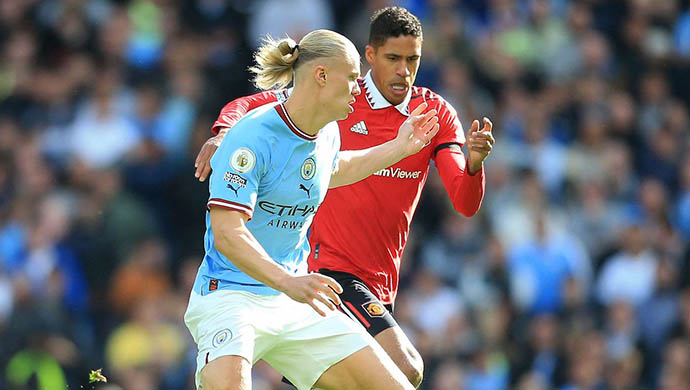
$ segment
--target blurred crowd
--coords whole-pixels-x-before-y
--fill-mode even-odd
[[[396,318],[426,360],[424,390],[689,389],[690,381],[690,1],[684,0],[414,0],[393,2],[384,0],[1,0],[0,11],[0,389],[78,389],[192,389],[196,349],[181,319],[201,256],[207,185],[194,179],[194,159],[223,103],[255,91],[248,81],[252,51],[263,34],[299,36],[315,28],[333,28],[351,38],[363,53],[371,12],[392,3],[405,6],[421,18],[424,29],[423,58],[416,85],[431,87],[454,105],[466,129],[472,119],[491,117],[497,142],[487,162],[486,196],[479,215],[468,219],[454,213],[439,179],[433,171],[418,208],[403,265],[400,294],[395,306]],[[254,390],[283,390],[276,372],[260,362],[254,370]],[[89,371],[101,368],[109,383],[89,384]]]

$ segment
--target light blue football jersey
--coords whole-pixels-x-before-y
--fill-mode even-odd
[[[220,207],[245,213],[251,217],[246,226],[272,258],[289,272],[296,274],[305,274],[307,269],[306,260],[310,250],[307,238],[307,233],[315,213],[325,197],[331,176],[337,160],[340,143],[339,131],[336,122],[329,123],[315,136],[310,136],[296,127],[288,115],[283,104],[263,106],[251,112],[238,122],[227,134],[211,160],[212,172],[209,183],[210,198],[206,207]],[[242,290],[265,295],[275,295],[279,292],[250,277],[235,266],[229,258],[219,252],[215,247],[214,233],[210,221],[210,213],[206,212],[205,256],[196,277],[194,291],[203,295],[222,289]]]

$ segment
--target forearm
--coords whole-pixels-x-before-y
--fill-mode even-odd
[[[456,211],[467,217],[471,217],[480,209],[485,190],[485,179],[483,166],[480,164],[476,172],[470,174],[469,167],[466,167],[466,161],[464,155],[458,145],[457,149],[447,149],[439,151],[436,157],[436,165],[447,192],[451,200]]]
[[[373,173],[396,163],[405,157],[401,147],[392,140],[383,144],[371,148],[360,150],[340,151],[336,170],[332,174],[329,187],[332,188],[351,184],[359,181],[367,177]]]
[[[214,210],[212,208],[212,225],[214,221],[216,223],[213,229],[216,249],[228,259],[238,268],[249,276],[266,285],[282,292],[284,279],[290,276],[285,269],[275,262],[246,227],[243,223],[218,221],[219,218],[213,221]],[[228,213],[224,209],[219,213]]]

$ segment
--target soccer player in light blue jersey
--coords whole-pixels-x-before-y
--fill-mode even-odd
[[[305,234],[328,188],[350,184],[421,150],[438,131],[436,110],[425,112],[426,104],[420,105],[401,126],[396,139],[368,149],[356,151],[340,151],[339,130],[334,121],[347,117],[359,89],[360,59],[355,47],[346,37],[328,30],[316,30],[306,35],[298,45],[290,39],[268,40],[256,53],[255,82],[260,88],[283,87],[293,81],[294,91],[286,101],[257,110],[241,120],[225,138],[211,161],[210,194],[206,219],[205,256],[196,279],[184,319],[199,349],[197,361],[197,388],[207,390],[225,389],[246,390],[251,389],[251,365],[261,358],[269,363],[300,389],[413,389],[411,384],[380,347],[362,328],[335,309],[341,288],[335,280],[323,275],[306,273],[306,259],[310,248]]]

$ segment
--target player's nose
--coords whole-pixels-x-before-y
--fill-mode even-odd
[[[359,85],[359,83],[355,83],[355,85],[353,89],[352,94],[353,96],[357,96],[357,95],[361,94],[361,89]]]
[[[397,67],[396,72],[399,77],[406,77],[410,76],[411,73],[405,63],[400,63]]]

